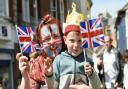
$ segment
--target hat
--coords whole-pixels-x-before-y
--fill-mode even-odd
[[[66,20],[66,23],[63,23],[63,33],[64,35],[71,31],[75,31],[80,32],[80,22],[84,20],[84,15],[80,13],[76,12],[76,4],[74,3],[72,3],[72,10],[70,14],[68,13]]]
[[[80,27],[76,25],[67,25],[65,28],[63,35],[64,34],[65,36],[68,32],[73,31],[80,32]]]

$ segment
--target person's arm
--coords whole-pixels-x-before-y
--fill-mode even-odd
[[[21,86],[22,89],[30,89],[30,81],[28,71],[29,73],[29,65],[27,61],[29,59],[25,56],[21,56],[20,58],[19,56],[19,69],[22,75]]]
[[[28,75],[24,76],[22,76],[21,85],[21,89],[30,89],[30,79]]]
[[[55,58],[53,62],[53,63],[48,64],[50,63],[45,63],[46,65],[45,72],[47,85],[48,87],[48,89],[58,89],[59,87],[59,85],[57,84],[59,84],[57,80],[58,80],[59,72],[58,73],[59,69],[58,71],[59,66],[58,68],[58,62],[56,58]]]
[[[116,55],[117,53],[116,58],[117,60],[115,64],[116,66],[117,71],[118,69],[117,75],[118,75],[115,83],[115,87],[123,87],[123,76],[124,78],[123,73],[123,69],[125,69],[121,67],[123,67],[122,63],[123,65],[121,54],[118,50],[117,52]]]
[[[102,84],[101,83],[101,82],[98,75],[97,74],[93,69],[93,72],[91,76],[89,76],[89,81],[91,85],[92,89],[100,89]]]
[[[92,88],[93,89],[100,89],[101,87],[101,82],[98,75],[93,68],[89,63],[87,63],[84,65],[85,71],[85,75],[86,73],[89,78],[89,81]]]
[[[49,60],[48,62],[48,57],[45,62],[45,73],[47,86],[48,89],[55,89],[53,87],[54,83],[53,76],[53,69],[52,64]]]

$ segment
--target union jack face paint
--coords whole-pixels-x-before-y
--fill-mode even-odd
[[[58,25],[56,24],[52,24],[44,26],[43,26],[40,31],[41,33],[41,42],[40,40],[41,44],[42,48],[43,48],[44,52],[46,52],[47,56],[50,57],[54,57],[61,51],[62,47],[62,41],[59,31]]]

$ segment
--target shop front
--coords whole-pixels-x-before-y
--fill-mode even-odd
[[[0,49],[0,83],[2,84],[0,84],[3,88],[4,89],[14,89],[13,86],[14,81],[13,80],[13,61],[12,52],[8,52],[10,51],[6,49],[7,50]]]

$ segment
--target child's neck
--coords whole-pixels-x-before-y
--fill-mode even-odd
[[[76,56],[72,55],[67,49],[67,53],[73,57],[75,58],[79,56],[82,52],[82,50],[79,55]]]

